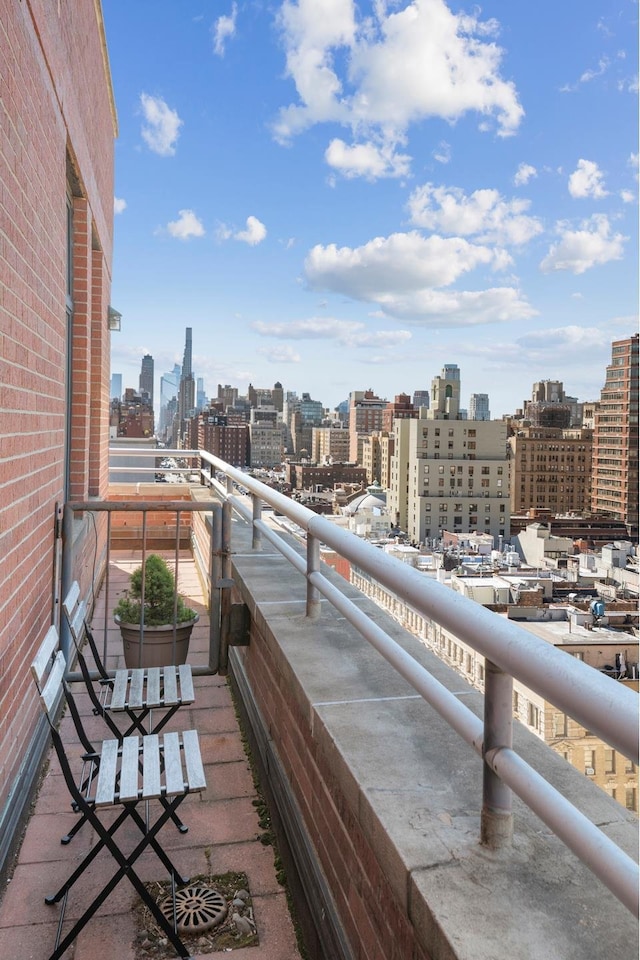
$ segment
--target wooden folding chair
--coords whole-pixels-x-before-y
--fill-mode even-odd
[[[118,738],[138,732],[144,735],[151,732],[159,733],[180,707],[195,702],[195,697],[191,666],[187,664],[160,667],[116,670],[114,676],[109,675],[99,653],[95,639],[87,622],[87,603],[80,600],[79,584],[74,581],[63,601],[63,609],[78,656],[78,663],[95,713],[103,717],[112,733]],[[85,639],[88,644],[98,675],[98,689],[94,686],[83,650]],[[116,717],[127,717],[130,725],[122,732],[117,724]]]
[[[52,627],[31,666],[40,694],[40,701],[48,721],[55,750],[73,803],[95,830],[98,840],[57,892],[45,898],[47,905],[62,902],[54,949],[49,960],[58,960],[123,878],[128,878],[180,957],[189,960],[190,952],[177,934],[175,911],[175,887],[189,882],[179,872],[158,841],[158,832],[189,794],[205,790],[206,784],[197,731],[193,730],[105,740],[89,761],[93,772],[89,777],[85,772],[86,759],[83,755],[83,771],[78,782],[74,779],[67,753],[56,724],[56,713],[63,698],[73,713],[77,713],[72,694],[64,678],[66,665],[63,653],[58,649],[52,662],[52,651],[57,643],[57,630]],[[115,861],[116,871],[64,936],[62,932],[68,894],[102,850],[107,850]],[[173,924],[167,919],[136,872],[134,865],[147,848],[151,848],[169,873],[174,907]],[[141,839],[130,854],[125,855],[118,844],[116,836],[120,828],[130,817],[140,831]],[[150,826],[136,809],[140,803],[150,804],[155,799],[162,800],[157,817]],[[99,812],[118,813],[109,827],[102,823]]]

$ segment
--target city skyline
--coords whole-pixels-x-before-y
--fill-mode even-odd
[[[122,331],[112,335],[112,369],[135,386],[142,354],[152,353],[158,370],[170,370],[181,358],[183,328],[193,328],[193,368],[211,395],[218,383],[268,386],[279,380],[287,389],[308,391],[332,409],[356,387],[388,397],[428,387],[433,374],[451,361],[459,365],[466,395],[488,393],[493,418],[521,405],[523,386],[545,378],[562,380],[568,393],[585,402],[599,397],[611,342],[637,330],[637,7],[626,2],[614,10],[605,2],[505,6],[492,1],[471,13],[443,0],[253,4],[225,2],[212,13],[197,3],[178,5],[164,0],[127,5],[104,2],[105,24],[119,125],[116,153],[113,305],[122,315]]]

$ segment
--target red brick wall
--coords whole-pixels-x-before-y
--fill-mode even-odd
[[[2,98],[0,102],[0,349],[0,811],[15,778],[33,730],[37,707],[28,665],[49,624],[53,612],[54,508],[63,498],[65,457],[67,324],[66,313],[67,213],[67,149],[76,171],[76,258],[74,353],[82,366],[73,390],[78,399],[72,442],[74,492],[89,493],[90,431],[89,395],[92,378],[102,378],[94,389],[95,414],[101,430],[106,414],[99,407],[108,393],[109,346],[106,316],[110,282],[113,204],[113,121],[110,87],[104,67],[101,30],[93,0],[66,2],[0,0],[0,62],[2,66]],[[99,457],[90,492],[97,492],[106,481],[106,451]],[[80,532],[76,554],[81,557],[86,546]]]
[[[429,960],[403,908],[399,905],[380,865],[376,853],[365,836],[333,770],[334,758],[327,755],[320,740],[309,724],[310,711],[299,704],[297,697],[297,681],[278,645],[252,622],[250,645],[242,650],[246,671],[253,693],[296,799],[324,873],[354,955],[362,960]]]

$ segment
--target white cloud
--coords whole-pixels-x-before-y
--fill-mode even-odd
[[[488,247],[474,245],[461,238],[424,237],[416,231],[375,238],[359,248],[315,245],[305,259],[304,272],[309,285],[316,290],[328,289],[358,299],[377,302],[390,291],[412,291],[451,284],[463,274],[480,265],[490,266],[498,261],[498,253]]]
[[[408,203],[412,224],[431,230],[436,230],[450,235],[475,236],[483,243],[492,243],[522,245],[541,233],[543,228],[539,220],[526,214],[531,202],[523,199],[504,200],[496,189],[480,189],[468,196],[458,188],[435,187],[431,182],[417,188],[411,195]]]
[[[235,239],[240,241],[245,242],[251,246],[255,246],[264,240],[267,234],[266,226],[260,220],[253,216],[248,216],[246,223],[246,230],[239,231],[234,234]]]
[[[389,295],[380,301],[384,313],[395,318],[433,329],[445,329],[457,327],[469,327],[496,323],[513,322],[533,317],[538,313],[520,294],[516,289],[509,287],[499,287],[478,291],[459,291],[423,290],[402,295]]]
[[[291,363],[295,364],[301,362],[301,356],[289,345],[280,345],[272,347],[258,348],[257,352],[264,356],[269,362],[276,363]]]
[[[325,159],[328,165],[342,173],[347,178],[362,176],[370,180],[386,177],[400,177],[409,175],[411,158],[404,154],[395,153],[393,145],[385,144],[379,147],[372,142],[356,144],[349,146],[342,139],[334,138],[325,152]]]
[[[114,196],[114,214],[120,214],[126,209],[127,205],[126,201],[122,198],[118,198]]]
[[[638,180],[639,172],[639,153],[631,153],[626,164],[634,171],[635,179]]]
[[[201,222],[193,211],[189,209],[184,209],[179,211],[178,220],[167,223],[167,229],[170,235],[181,240],[187,240],[193,237],[200,237],[205,235],[205,230]]]
[[[235,35],[236,30],[237,8],[235,1],[232,6],[232,10],[229,16],[223,15],[218,18],[214,23],[212,28],[214,44],[214,53],[219,56],[224,57],[226,40]]]
[[[142,93],[140,99],[145,122],[142,128],[142,136],[148,147],[154,152],[162,156],[175,155],[175,145],[183,122],[178,115],[177,111],[171,109],[162,98],[152,96]]]
[[[580,229],[572,231],[566,223],[558,223],[556,230],[560,236],[560,242],[552,246],[540,265],[541,271],[546,272],[568,270],[577,275],[585,272],[592,267],[616,260],[622,259],[624,242],[627,238],[619,234],[612,235],[609,220],[605,215],[596,215],[583,222]]]
[[[410,331],[403,330],[379,331],[367,331],[366,325],[359,321],[349,321],[326,317],[315,317],[298,321],[274,323],[255,321],[251,327],[260,335],[294,340],[312,339],[335,340],[346,346],[353,347],[392,347],[405,342],[413,337]]]
[[[517,186],[525,185],[533,178],[537,178],[537,171],[535,167],[529,164],[523,162],[519,166],[514,177],[514,184]]]
[[[316,245],[309,253],[304,264],[304,273],[310,288],[317,290],[328,290],[357,300],[379,304],[382,314],[434,327],[444,326],[462,326],[519,319],[534,315],[534,311],[515,289],[507,287],[478,291],[444,291],[436,289],[451,284],[464,274],[480,266],[496,269],[506,267],[511,260],[503,250],[472,244],[461,238],[443,238],[436,235],[426,238],[415,231],[405,234],[394,234],[386,238],[377,238],[358,248]]]
[[[635,198],[635,194],[630,190],[622,189],[619,195],[624,203],[630,203],[634,202]]]
[[[580,159],[577,168],[569,177],[568,187],[570,195],[575,198],[585,198],[602,199],[608,195],[603,183],[603,175],[596,162]]]
[[[500,77],[502,50],[495,44],[496,21],[481,22],[476,16],[452,13],[443,0],[413,0],[400,10],[388,12],[386,2],[375,3],[373,15],[356,23],[354,0],[284,0],[278,20],[286,46],[287,72],[296,85],[299,101],[281,109],[273,129],[276,139],[287,144],[295,135],[317,123],[336,122],[350,128],[358,139],[383,144],[395,154],[395,146],[404,142],[409,125],[434,117],[453,123],[471,110],[479,114],[487,128],[496,127],[499,136],[514,134],[524,114],[514,84]],[[373,176],[371,164],[364,164],[364,175]],[[353,176],[359,171],[357,165],[351,166]]]

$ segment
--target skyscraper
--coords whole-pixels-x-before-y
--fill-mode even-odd
[[[188,327],[186,329],[185,344],[180,382],[179,386],[178,401],[179,437],[181,437],[183,428],[183,422],[190,416],[195,409],[195,382],[192,369],[192,328]]]
[[[611,362],[606,369],[606,381],[601,393],[600,403],[595,415],[592,462],[592,511],[622,520],[626,524],[631,538],[638,538],[639,481],[638,450],[639,335],[635,333],[631,338],[612,342]]]
[[[113,373],[111,377],[110,392],[110,398],[118,400],[122,399],[122,374],[118,373]]]
[[[468,420],[490,420],[489,398],[488,394],[482,393],[471,394],[469,408]]]
[[[139,390],[141,395],[147,393],[149,405],[153,408],[154,394],[154,362],[153,357],[149,354],[145,354],[142,359],[140,376],[139,377]]]

